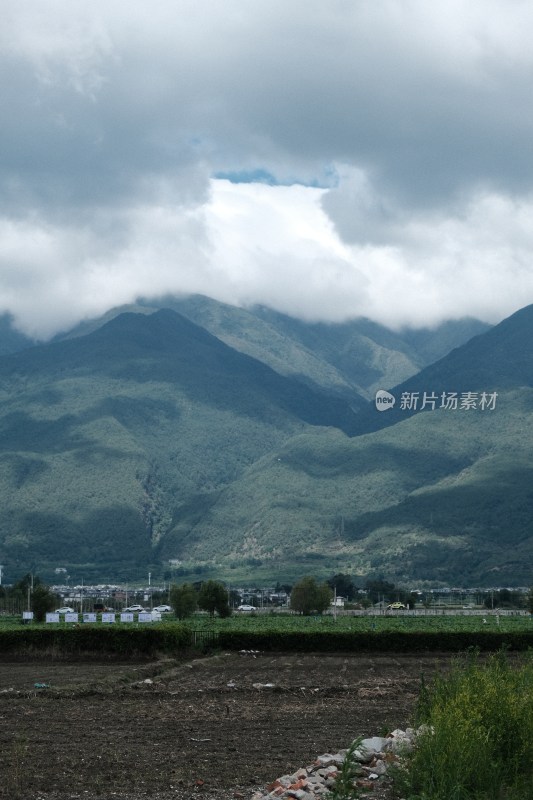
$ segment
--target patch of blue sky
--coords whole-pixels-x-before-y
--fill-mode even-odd
[[[325,169],[320,179],[316,177],[309,180],[293,177],[280,180],[267,170],[262,168],[252,169],[218,171],[214,174],[214,178],[227,180],[234,184],[249,183],[259,183],[271,186],[284,186],[299,185],[312,188],[331,188],[337,185],[338,181],[338,174],[334,167]]]
[[[260,183],[272,186],[278,185],[282,185],[273,174],[264,169],[245,170],[236,170],[220,171],[216,173],[214,177],[218,179],[224,179],[236,184],[243,183]]]

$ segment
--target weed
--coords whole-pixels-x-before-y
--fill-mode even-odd
[[[331,791],[328,796],[330,800],[354,800],[360,796],[360,794],[355,782],[359,774],[360,766],[359,762],[355,758],[355,754],[361,743],[363,737],[359,737],[353,741],[347,751],[344,759],[335,779],[335,783]]]
[[[18,798],[22,797],[24,785],[26,754],[28,746],[27,739],[23,736],[17,734],[14,739],[11,747],[9,768],[6,770],[4,778],[5,782],[4,786],[11,798]]]

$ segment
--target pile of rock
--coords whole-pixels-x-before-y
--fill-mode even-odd
[[[362,740],[353,754],[353,761],[357,764],[355,786],[363,791],[367,796],[373,794],[373,790],[384,787],[388,782],[387,773],[392,764],[397,764],[401,755],[409,752],[413,749],[416,738],[420,731],[408,727],[405,731],[398,729],[385,737],[373,737]],[[264,790],[254,793],[251,800],[277,800],[281,798],[295,798],[295,800],[315,800],[326,795],[334,789],[338,773],[346,756],[347,750],[342,750],[337,753],[320,755],[310,766],[298,769],[295,773],[278,778]]]

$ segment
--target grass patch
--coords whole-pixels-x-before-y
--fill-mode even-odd
[[[416,749],[410,757],[400,780],[401,795],[412,800],[518,800],[531,800],[533,796],[533,660],[530,655],[517,662],[502,651],[482,662],[476,654],[456,663],[448,674],[438,677],[430,687],[422,687],[419,703],[417,723],[428,725],[427,730],[419,737]]]

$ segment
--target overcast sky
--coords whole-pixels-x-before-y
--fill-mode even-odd
[[[0,311],[10,311],[20,331],[43,338],[117,305],[169,293],[196,292],[239,305],[261,303],[301,318],[339,321],[363,315],[390,326],[431,324],[468,314],[494,323],[533,300],[533,4],[527,0],[59,0],[3,0],[0,33]]]

